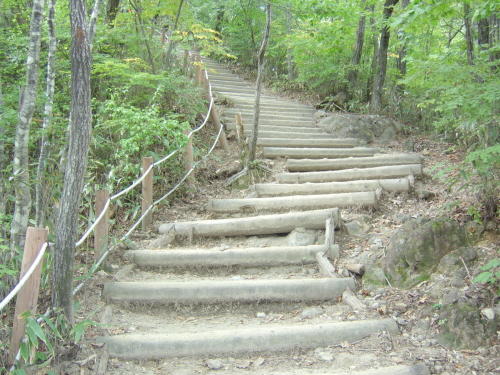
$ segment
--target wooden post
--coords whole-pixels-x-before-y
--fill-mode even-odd
[[[219,115],[216,107],[214,102],[211,108],[210,112],[210,116],[213,123],[218,134],[220,130],[222,125],[221,126]],[[221,148],[227,153],[230,154],[230,150],[224,130],[222,130],[220,136],[218,143]],[[205,98],[207,101],[209,106],[212,98],[210,88],[208,77],[205,73],[205,69],[203,72],[204,81],[204,85],[206,89],[206,93]]]
[[[143,180],[142,183],[142,205],[141,203],[142,211],[142,216],[147,211],[153,202],[153,170],[151,169]],[[142,219],[142,228],[145,232],[152,223],[152,213],[151,211]],[[153,163],[153,157],[143,157],[143,165],[142,169],[143,175]]]
[[[195,85],[197,86],[201,86],[203,81],[202,80],[202,69],[200,63],[201,63],[201,59],[199,55],[196,55],[195,60],[196,63],[195,68]]]
[[[186,173],[191,169],[194,164],[194,159],[192,142],[192,138],[190,138],[187,143],[186,146],[184,161],[184,166]],[[194,187],[195,177],[195,172],[193,169],[193,171],[189,176],[187,179],[187,183],[189,187],[193,188]],[[185,131],[184,129],[184,134],[188,135],[190,131],[187,128]]]
[[[94,258],[96,262],[98,261],[107,248],[108,239],[109,231],[109,206],[101,220],[97,224],[95,228],[94,239]],[[106,204],[109,199],[109,190],[97,190],[96,193],[95,212],[96,218],[101,214]]]
[[[19,349],[21,341],[25,331],[25,320],[18,318],[21,314],[28,310],[34,313],[37,305],[41,277],[42,263],[41,261],[26,283],[20,290],[17,296],[11,341],[8,358],[9,365],[13,363]],[[27,227],[27,231],[23,257],[21,268],[20,279],[23,277],[37,256],[42,246],[46,242],[47,234],[47,230],[42,228]]]

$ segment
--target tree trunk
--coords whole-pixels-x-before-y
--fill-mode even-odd
[[[173,34],[177,29],[180,16],[184,0],[181,0],[178,7],[174,24],[173,28],[170,33],[168,48],[165,58],[165,69],[169,69],[171,66],[171,56],[174,45],[174,42],[171,37]]]
[[[348,73],[347,79],[349,83],[349,91],[352,93],[355,89],[356,84],[358,75],[359,67],[362,55],[363,48],[366,23],[366,15],[364,12],[358,21],[358,25],[356,33],[356,41],[353,55],[351,61],[351,68]],[[364,4],[367,0],[363,0]]]
[[[370,25],[373,35],[372,39],[373,45],[373,51],[372,60],[370,68],[370,74],[367,81],[366,92],[365,98],[367,102],[371,100],[372,91],[373,83],[373,78],[378,64],[378,60],[379,42],[378,33],[375,27],[375,20],[373,16],[374,10],[374,5],[370,5],[369,9],[372,15],[370,18]]]
[[[21,249],[24,243],[24,238],[27,228],[31,202],[31,194],[29,180],[29,160],[28,150],[30,125],[35,107],[37,93],[39,70],[39,63],[41,36],[43,14],[44,0],[34,0],[33,3],[30,27],[30,41],[26,66],[26,85],[20,96],[20,104],[15,139],[13,170],[16,201],[14,215],[11,226],[11,251],[13,252],[16,248]]]
[[[288,77],[288,81],[291,82],[294,80],[294,70],[292,53],[291,48],[287,47],[287,63]],[[287,36],[290,36],[291,32],[291,21],[290,6],[286,6],[286,24]]]
[[[37,170],[37,176],[35,189],[36,193],[35,218],[36,227],[43,227],[43,223],[45,218],[46,205],[45,178],[45,169],[46,163],[50,150],[50,146],[48,142],[48,132],[52,122],[55,73],[55,60],[57,43],[54,24],[55,14],[55,8],[56,0],[50,0],[48,6],[48,15],[47,24],[48,22],[49,43],[46,85],[46,101],[44,109],[44,114],[42,126],[42,132],[41,145]]]
[[[470,66],[474,65],[474,50],[473,35],[471,23],[472,14],[471,12],[470,5],[464,2],[464,18],[465,34],[467,50],[467,61]]]
[[[256,84],[256,89],[254,111],[254,115],[252,127],[252,133],[250,138],[249,155],[247,162],[245,167],[248,167],[250,163],[254,162],[256,155],[256,150],[258,134],[258,129],[260,110],[260,101],[262,77],[263,73],[265,60],[264,59],[267,46],[269,39],[271,20],[271,5],[269,2],[266,6],[266,22],[265,31],[262,43],[259,51],[258,58],[258,72]]]
[[[87,165],[87,158],[91,133],[91,108],[90,81],[92,32],[87,19],[86,2],[79,0],[70,0],[70,16],[72,37],[71,50],[71,88],[70,135],[68,156],[60,205],[55,231],[54,262],[54,272],[52,290],[52,303],[54,307],[62,308],[64,313],[70,324],[74,324],[72,287],[74,263],[75,244],[77,236],[79,209]],[[94,11],[98,12],[99,7],[94,7]],[[97,19],[97,15],[93,14],[94,19]]]
[[[383,17],[385,24],[381,31],[380,40],[380,45],[378,57],[378,68],[375,74],[373,88],[371,104],[372,110],[373,112],[378,113],[382,110],[382,95],[387,67],[387,55],[390,37],[390,29],[388,23],[389,19],[392,15],[394,6],[400,1],[398,0],[386,0],[384,6]]]
[[[404,33],[401,29],[398,34],[398,39],[403,40],[401,45],[398,51],[398,56],[396,60],[396,65],[399,72],[397,75],[397,80],[403,79],[406,75],[407,70],[406,59],[407,42],[404,39]],[[398,106],[401,99],[402,95],[404,91],[404,85],[397,83],[396,88],[396,93],[398,101]],[[401,5],[403,10],[407,8],[409,4],[409,0],[403,0]]]
[[[108,0],[107,6],[106,9],[106,14],[105,21],[107,25],[111,28],[115,27],[114,26],[114,21],[116,17],[120,3],[120,0]]]

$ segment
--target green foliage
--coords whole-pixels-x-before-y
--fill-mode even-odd
[[[497,295],[500,296],[500,258],[496,258],[490,260],[486,265],[479,267],[483,271],[476,278],[472,281],[476,283],[481,283],[495,285],[497,288]]]

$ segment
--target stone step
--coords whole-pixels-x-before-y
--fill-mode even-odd
[[[270,211],[277,212],[285,210],[311,210],[335,207],[363,206],[377,208],[378,198],[375,191],[367,192],[355,192],[328,194],[287,196],[281,197],[259,198],[233,199],[213,199],[208,202],[207,206],[207,210],[217,212],[226,212],[233,213],[251,207],[255,212]]]
[[[370,157],[347,158],[339,159],[287,159],[287,169],[291,172],[318,171],[322,171],[337,170],[355,168],[362,168],[397,165],[412,164],[421,164],[421,157],[417,154],[380,154]]]
[[[213,331],[180,333],[176,334],[126,334],[102,337],[99,341],[105,343],[111,357],[128,358],[138,358],[154,360],[173,357],[218,355],[225,353],[231,353],[276,352],[300,348],[313,348],[324,347],[359,341],[370,335],[384,331],[394,335],[399,334],[398,326],[393,318],[386,319],[366,320],[334,323],[294,325],[267,324],[265,327],[259,326]]]
[[[422,166],[419,164],[410,164],[412,165],[390,166],[377,167],[357,169],[348,169],[337,171],[305,172],[298,172],[280,173],[276,174],[276,179],[278,182],[291,183],[319,182],[347,181],[368,179],[366,180],[379,179],[387,179],[404,177],[409,176],[422,176]]]
[[[402,192],[411,190],[411,183],[408,178],[402,178],[398,179],[361,180],[354,181],[318,183],[288,184],[281,183],[267,184],[255,184],[254,189],[260,197],[264,197],[290,195],[327,194],[366,191],[375,191],[380,188],[387,191]]]
[[[281,246],[259,247],[226,249],[222,251],[217,249],[173,249],[151,250],[136,250],[126,251],[125,256],[139,267],[156,268],[168,267],[179,268],[218,267],[236,266],[243,267],[252,267],[263,266],[265,267],[316,263],[316,254],[328,252],[330,249],[325,245],[310,245],[306,246]],[[328,254],[332,257],[333,251]]]
[[[279,126],[269,125],[263,125],[259,124],[259,134],[262,132],[270,132],[287,133],[285,134],[294,133],[298,133],[297,138],[303,138],[302,134],[308,138],[310,135],[313,139],[317,134],[326,134],[322,129],[313,127],[288,126],[284,126],[278,125]],[[227,130],[235,130],[236,128],[234,123],[226,123],[224,124]],[[245,133],[251,132],[251,125],[245,126],[244,124]]]
[[[246,303],[261,301],[277,302],[290,301],[324,301],[336,299],[347,289],[355,290],[354,278],[305,278],[303,279],[286,279],[232,280],[186,281],[158,282],[153,281],[139,282],[110,282],[104,284],[103,295],[108,301],[136,303],[154,303],[163,305],[180,304],[214,304],[235,302]]]
[[[303,227],[307,229],[324,229],[326,221],[333,215],[336,228],[340,227],[341,217],[338,207],[333,209],[319,210],[292,213],[268,215],[263,215],[250,217],[223,219],[193,221],[162,224],[159,227],[159,234],[168,234],[170,233],[183,236],[189,236],[193,235],[198,236],[247,236],[271,234],[289,233],[294,229],[298,227]]]
[[[259,138],[256,145],[263,147],[279,147],[294,148],[292,147],[301,148],[307,147],[326,148],[346,148],[358,146],[360,140],[353,138],[347,138],[341,139],[337,138],[327,139],[307,138],[299,139],[277,138]]]
[[[320,159],[325,158],[340,158],[370,156],[380,152],[379,148],[358,147],[350,148],[328,148],[306,147],[302,148],[282,147],[264,147],[263,152],[265,158],[277,158],[281,157],[298,159],[299,158]]]

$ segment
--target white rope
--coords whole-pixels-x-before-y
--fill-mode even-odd
[[[28,270],[15,287],[6,297],[0,304],[0,311],[5,307],[26,283],[41,261],[48,246],[47,242],[43,244],[43,245],[34,261]]]

